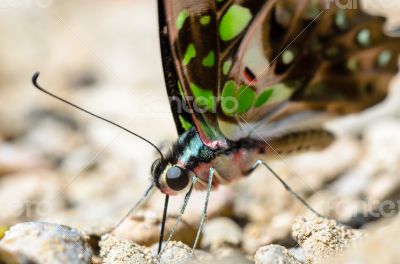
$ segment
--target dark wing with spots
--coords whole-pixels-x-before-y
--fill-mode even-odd
[[[163,5],[165,11],[169,40],[174,61],[175,68],[183,96],[190,108],[192,119],[204,143],[211,147],[225,144],[225,138],[221,133],[218,126],[217,114],[219,99],[224,73],[228,72],[233,61],[233,57],[247,28],[254,16],[263,5],[265,1],[205,0],[164,0]]]
[[[234,54],[232,66],[223,82],[218,115],[218,125],[222,133],[231,140],[237,140],[246,136],[272,138],[289,130],[320,126],[328,117],[359,111],[379,102],[386,96],[390,80],[398,71],[398,55],[400,51],[400,39],[388,36],[383,32],[384,18],[365,14],[356,1],[345,1],[341,6],[350,3],[359,7],[354,9],[340,9],[333,1],[319,0],[273,0],[261,1],[263,5],[255,16],[242,39],[239,47]],[[331,6],[327,9],[326,2],[332,2]],[[236,101],[232,102],[228,99],[233,97]]]
[[[164,74],[165,83],[170,104],[171,109],[177,130],[178,134],[180,135],[189,129],[194,125],[193,123],[192,116],[186,111],[182,111],[182,103],[185,102],[183,95],[179,87],[178,83],[178,79],[170,45],[167,27],[167,22],[164,10],[165,10],[164,4],[164,0],[158,0],[158,8],[159,30],[160,43]]]

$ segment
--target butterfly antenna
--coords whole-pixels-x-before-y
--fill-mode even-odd
[[[129,217],[135,210],[143,204],[143,202],[147,200],[147,199],[150,195],[155,189],[155,184],[156,183],[152,182],[143,195],[134,205],[125,215],[109,232],[106,233],[111,233],[115,231],[122,223],[125,219]]]
[[[114,122],[95,114],[79,106],[48,91],[43,88],[38,84],[39,72],[36,72],[32,77],[32,82],[35,87],[46,94],[73,107],[86,113],[103,121],[104,121],[121,129],[141,139],[149,144],[157,150],[161,157],[161,159],[163,159],[163,155],[160,149],[153,143],[147,139],[134,132],[133,132],[126,128]]]

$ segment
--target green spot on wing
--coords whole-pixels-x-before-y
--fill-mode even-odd
[[[237,99],[238,99],[238,105],[237,112],[238,114],[242,114],[246,112],[251,109],[254,103],[256,95],[254,91],[251,88],[244,85],[243,85],[239,87]]]
[[[183,61],[182,62],[184,66],[188,65],[191,60],[196,57],[196,52],[195,47],[193,43],[192,43],[190,44],[189,44],[186,51],[184,55]]]
[[[346,66],[348,70],[353,71],[357,70],[358,66],[358,62],[357,59],[353,58],[351,58],[346,62]]]
[[[235,82],[233,80],[226,82],[222,91],[221,98],[221,108],[224,114],[228,116],[232,116],[236,112],[237,108],[237,105],[235,95],[236,86]]]
[[[263,104],[267,102],[272,95],[274,90],[272,89],[268,89],[264,91],[258,96],[258,97],[255,103],[255,107],[259,107],[263,105]]]
[[[286,65],[290,64],[294,59],[294,52],[288,49],[289,50],[285,50],[282,55],[282,62]]]
[[[199,87],[193,83],[191,83],[190,86],[192,92],[195,99],[195,101],[200,108],[210,111],[214,110],[215,106],[215,100],[213,92],[209,90],[203,89]]]
[[[201,26],[202,25],[208,25],[210,23],[211,19],[212,18],[208,15],[204,15],[206,16],[202,16],[200,19]]]
[[[220,22],[219,29],[219,33],[220,37],[223,41],[227,41],[231,40],[236,37],[246,28],[250,21],[252,17],[252,15],[249,9],[234,4],[229,8],[223,16]]]
[[[369,29],[362,29],[357,35],[357,42],[362,46],[369,46],[371,41],[371,37],[370,34],[371,34]]]
[[[347,28],[348,24],[347,18],[346,15],[346,11],[343,9],[339,9],[337,12],[335,19],[335,23],[337,27],[341,30],[345,30]]]
[[[189,16],[189,12],[186,10],[184,10],[180,12],[177,17],[176,22],[176,26],[178,30],[181,30],[185,21]]]
[[[203,59],[202,64],[205,67],[213,67],[215,63],[215,56],[214,51],[210,51],[208,55]]]
[[[222,70],[224,75],[227,75],[228,74],[230,69],[232,65],[232,60],[230,59],[226,61],[223,64]]]
[[[192,126],[192,124],[186,120],[185,120],[183,116],[179,115],[179,120],[182,126],[185,131],[189,130]]]
[[[309,19],[313,19],[317,17],[321,12],[321,10],[320,5],[318,0],[309,0],[308,2],[308,6],[305,8],[304,13],[304,18]]]
[[[184,95],[183,90],[181,84],[181,83],[179,80],[177,83],[180,95],[182,96],[183,99],[184,97]]]
[[[338,46],[332,46],[328,48],[327,48],[325,52],[326,52],[326,55],[330,58],[334,58],[340,54],[340,50]]]
[[[381,52],[378,57],[378,66],[383,67],[387,66],[389,63],[392,57],[392,55],[391,51],[387,50],[386,50],[382,52]]]
[[[293,87],[286,85],[288,84],[282,83],[278,83],[268,88],[273,90],[273,92],[269,99],[269,102],[276,102],[286,100],[294,93],[295,89],[293,89]]]

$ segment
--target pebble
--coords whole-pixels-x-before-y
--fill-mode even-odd
[[[255,264],[301,264],[290,252],[289,250],[282,246],[278,245],[269,245],[261,247],[257,250],[257,251],[255,255]]]
[[[311,219],[307,219],[303,217],[298,217],[292,227],[292,235],[304,250],[305,252],[306,262],[311,264],[324,263],[328,257],[333,256],[347,248],[353,245],[363,237],[362,231],[350,229],[342,225],[338,224],[335,220],[331,220],[326,218],[320,218],[316,217]]]
[[[368,235],[355,247],[351,247],[341,254],[332,258],[325,263],[330,264],[346,264],[361,263],[365,264],[388,263],[399,263],[400,255],[399,245],[400,229],[400,216],[389,219],[385,219],[380,222],[369,225],[367,229]]]
[[[57,162],[70,153],[76,148],[84,144],[84,139],[83,134],[78,132],[71,126],[70,122],[64,119],[69,119],[69,116],[62,112],[63,117],[59,118],[56,116],[39,118],[39,120],[34,121],[34,125],[30,129],[28,134],[22,140],[23,144],[47,157],[48,160],[51,160],[57,164]]]
[[[378,167],[376,169],[387,171],[397,171],[400,167],[400,139],[398,136],[400,133],[400,121],[393,118],[385,118],[368,126],[365,130],[363,142],[366,146],[366,157],[362,160],[366,163],[371,163]]]
[[[92,255],[91,249],[86,241],[87,238],[79,231],[69,227],[51,223],[37,222],[26,222],[15,225],[6,232],[5,236],[0,242],[0,248],[18,256],[24,256],[36,263],[47,264],[61,264],[65,263],[82,264],[86,264],[90,263]]]
[[[290,248],[289,251],[299,262],[304,263],[305,261],[305,255],[304,250],[300,247],[293,247],[295,248]]]
[[[300,155],[294,156],[282,165],[288,167],[291,178],[289,178],[291,184],[295,186],[297,191],[302,190],[313,193],[322,188],[328,183],[336,179],[341,174],[351,168],[359,161],[362,149],[361,148],[359,142],[352,138],[343,136],[338,136],[334,142],[327,148],[320,151],[305,152]]]
[[[152,264],[154,263],[152,255],[150,249],[139,245],[131,241],[118,238],[112,235],[108,234],[102,237],[100,243],[100,256],[102,259],[102,263],[107,264],[122,264],[126,263],[139,264]]]
[[[271,222],[252,222],[247,224],[244,229],[243,234],[243,244],[242,246],[245,252],[252,254],[261,246],[273,243],[282,243],[287,244],[293,240],[290,237],[290,228],[293,222],[294,216],[289,213],[281,213],[272,218]]]
[[[248,257],[244,256],[240,250],[229,247],[223,246],[215,250],[211,254],[207,251],[199,250],[195,250],[193,257],[191,254],[191,248],[178,242],[171,241],[169,247],[173,247],[172,252],[182,256],[188,256],[178,263],[186,263],[201,264],[205,263],[214,264],[252,264]],[[151,247],[154,256],[157,256],[158,242]],[[168,247],[162,254],[167,251]],[[165,263],[168,263],[168,258]],[[164,242],[163,247],[166,246]]]
[[[188,246],[178,241],[171,241],[163,248],[161,252],[161,256],[159,256],[159,264],[181,263],[188,263],[194,261],[195,259],[194,255],[192,255],[192,249]]]
[[[158,242],[160,233],[161,215],[158,215],[151,211],[141,211],[124,220],[118,228],[114,232],[115,235],[121,238],[133,241],[141,245],[148,246]],[[193,243],[195,236],[197,232],[197,226],[191,225],[184,220],[181,220],[173,236],[173,239],[185,243],[189,244]],[[168,237],[175,223],[175,217],[171,217],[167,219],[165,233],[166,237]]]
[[[0,263],[13,264],[17,263],[20,264],[32,264],[32,259],[29,258],[23,254],[19,252],[12,252],[0,247]]]
[[[232,247],[237,247],[241,244],[242,238],[242,231],[240,227],[232,219],[224,217],[212,219],[205,223],[203,228],[201,244],[202,248],[210,248],[212,252],[217,249],[225,246]]]
[[[400,141],[398,137],[400,130],[400,122],[395,119],[386,117],[369,125],[363,134],[362,145],[365,151],[359,155],[361,158],[359,162],[355,162],[352,169],[347,172],[336,182],[330,187],[343,196],[362,196],[376,200],[384,198],[388,194],[400,186],[400,181],[398,180],[397,173],[400,168]]]
[[[36,219],[47,216],[57,211],[65,205],[63,195],[58,192],[61,187],[61,182],[59,179],[59,174],[49,170],[35,170],[31,172],[21,172],[8,175],[0,178],[0,206],[0,222],[4,225],[12,225],[17,222],[20,222],[27,219]]]
[[[235,216],[249,220],[249,222],[266,223],[270,221],[275,216],[291,207],[294,201],[291,196],[282,186],[277,180],[266,171],[261,168],[259,168],[248,177],[232,184],[232,187],[235,191],[234,212]],[[271,166],[276,170],[279,175],[286,179],[287,175],[287,172],[283,166],[278,167],[276,162],[271,162]]]
[[[222,263],[231,264],[248,264],[253,263],[248,256],[245,256],[241,250],[236,248],[228,247],[225,246],[220,248],[213,251],[214,261],[213,263],[224,264]]]
[[[41,168],[48,167],[48,163],[37,155],[36,155],[26,148],[18,147],[16,145],[0,142],[0,175],[9,174],[22,171],[26,171]]]

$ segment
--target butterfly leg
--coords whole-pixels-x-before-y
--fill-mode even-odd
[[[201,230],[202,232],[203,225],[207,217],[207,211],[209,199],[211,191],[214,173],[214,168],[211,167],[210,169],[210,173],[208,179],[208,184],[206,196],[205,203],[202,214],[201,219],[199,226],[194,243],[192,249],[192,254],[194,254],[194,251],[197,245],[200,236]]]
[[[298,200],[307,208],[319,217],[324,217],[320,214],[314,209],[298,194],[275,172],[265,161],[261,160],[257,160],[255,164],[246,172],[247,175],[254,171],[259,165],[263,165],[266,168],[274,175],[276,179],[278,179],[287,191],[291,194]]]
[[[161,255],[164,253],[165,247],[171,240],[182,217],[184,213],[191,195],[195,185],[197,181],[197,177],[193,176],[191,186],[189,190],[186,194],[181,208],[178,216],[177,217],[173,227],[165,244],[164,248],[159,252],[156,263],[159,263]]]

